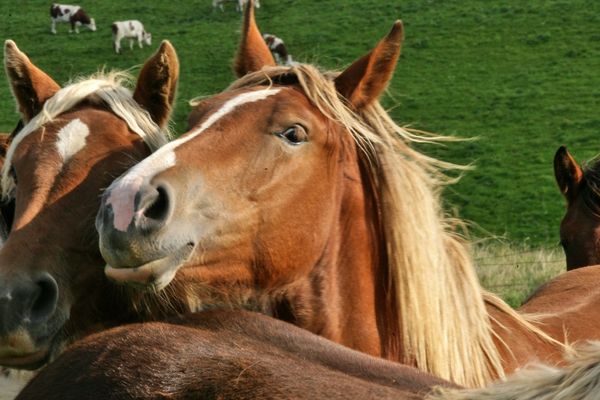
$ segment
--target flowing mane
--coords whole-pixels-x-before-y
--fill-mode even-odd
[[[504,312],[519,325],[549,341],[555,342],[513,310],[496,296],[483,290],[478,280],[467,244],[455,230],[458,221],[445,215],[441,200],[441,188],[453,180],[443,170],[465,168],[426,156],[410,146],[415,143],[433,143],[455,139],[402,128],[393,121],[378,101],[357,115],[340,98],[332,82],[337,73],[323,72],[310,65],[297,65],[290,67],[271,67],[245,76],[232,84],[231,89],[278,83],[298,83],[309,99],[328,117],[342,125],[350,131],[360,150],[360,157],[369,174],[378,211],[386,255],[388,278],[388,294],[395,310],[397,321],[392,338],[399,338],[400,342],[390,346],[402,355],[402,360],[446,379],[468,386],[481,386],[495,377],[504,377],[500,354],[494,343],[494,334],[486,307],[487,302]]]
[[[593,211],[596,215],[600,215],[600,157],[596,157],[588,162],[587,164],[583,169],[583,173],[585,181],[585,185],[582,186],[582,198],[591,211]]]
[[[85,99],[93,95],[98,97],[103,102],[118,116],[126,122],[130,129],[139,135],[149,147],[152,152],[168,142],[168,131],[161,129],[151,118],[149,114],[134,100],[130,90],[123,85],[131,81],[131,77],[124,72],[120,72],[99,73],[87,78],[80,79],[73,83],[61,89],[45,103],[40,113],[33,118],[16,134],[7,151],[5,163],[2,168],[2,197],[5,199],[10,196],[15,186],[14,180],[9,173],[11,166],[11,161],[15,150],[25,137],[47,123],[52,121],[61,114],[69,110]]]

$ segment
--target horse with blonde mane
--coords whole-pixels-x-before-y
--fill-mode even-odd
[[[62,88],[35,64],[9,39],[4,46],[5,69],[24,125],[8,138],[8,146],[2,170],[2,191],[4,204],[14,203],[10,234],[0,250],[0,365],[20,369],[36,369],[51,360],[75,339],[111,326],[144,319],[146,314],[163,315],[176,312],[174,303],[167,305],[157,299],[161,296],[132,292],[108,281],[102,272],[103,261],[98,249],[94,220],[102,190],[118,175],[168,141],[166,127],[174,100],[179,68],[177,57],[171,43],[163,42],[158,51],[142,66],[134,92],[125,87],[127,77],[120,73],[111,73],[77,81]]]
[[[454,230],[454,220],[445,216],[439,194],[449,179],[442,171],[458,167],[436,160],[416,151],[412,144],[439,142],[447,138],[407,130],[395,124],[377,100],[393,74],[403,39],[403,26],[399,20],[373,50],[340,73],[324,72],[308,64],[277,68],[255,22],[252,7],[247,7],[235,68],[239,79],[221,94],[196,101],[189,119],[190,130],[131,169],[105,191],[96,222],[103,257],[107,262],[106,273],[111,279],[168,290],[185,298],[190,309],[197,310],[218,307],[243,307],[275,316],[362,352],[415,366],[461,385],[480,386],[533,360],[555,363],[562,360],[564,334],[553,331],[551,337],[539,328],[539,321],[517,313],[500,299],[480,288],[467,244]]]

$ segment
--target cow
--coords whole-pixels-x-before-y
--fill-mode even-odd
[[[217,8],[218,6],[223,12],[224,10],[224,4],[227,2],[235,2],[236,4],[236,10],[240,13],[243,9],[248,0],[213,0],[213,8]],[[260,8],[260,0],[255,0],[254,3],[255,8]]]
[[[288,52],[286,48],[285,44],[282,39],[276,36],[271,34],[266,33],[262,35],[268,47],[271,51],[274,57],[277,64],[284,65],[294,65],[294,61],[293,61],[291,56]]]
[[[129,38],[130,49],[132,50],[133,48],[134,39],[136,39],[140,48],[143,48],[143,42],[150,47],[151,43],[151,33],[145,31],[143,24],[137,20],[128,20],[124,21],[115,21],[112,25],[114,48],[117,54],[119,54],[121,48],[120,43],[123,38]]]
[[[70,33],[74,32],[79,33],[78,27],[81,25],[86,27],[92,31],[96,31],[96,26],[94,18],[90,18],[80,6],[76,5],[66,5],[53,3],[50,9],[51,21],[51,32],[56,35],[56,22],[69,22],[71,25]]]

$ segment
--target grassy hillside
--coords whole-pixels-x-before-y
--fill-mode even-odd
[[[440,133],[480,138],[477,140],[424,150],[444,159],[460,163],[475,163],[476,168],[445,193],[449,206],[487,232],[535,245],[555,245],[558,241],[558,225],[563,209],[563,201],[554,184],[551,160],[558,145],[567,144],[578,160],[588,159],[600,149],[599,133],[600,73],[600,2],[579,0],[490,1],[486,0],[403,1],[365,0],[263,0],[257,17],[262,30],[283,37],[295,59],[314,62],[328,68],[341,68],[366,51],[388,30],[395,19],[403,18],[406,28],[406,44],[386,104],[393,108],[393,115],[404,124]],[[185,131],[188,99],[222,90],[233,78],[230,65],[239,34],[240,16],[230,4],[224,12],[212,11],[211,0],[191,1],[187,0],[122,2],[113,0],[79,2],[96,20],[99,31],[68,35],[68,25],[58,25],[58,35],[50,35],[49,3],[45,1],[4,1],[0,15],[0,31],[3,38],[12,38],[39,65],[62,83],[74,75],[89,74],[103,67],[123,69],[142,64],[163,38],[171,40],[177,49],[182,66],[179,96],[175,118],[175,128],[178,133]],[[112,49],[110,26],[113,20],[139,18],[153,35],[153,47],[130,52],[125,41],[123,55],[115,55]],[[7,85],[0,86],[0,130],[9,131],[17,119]]]

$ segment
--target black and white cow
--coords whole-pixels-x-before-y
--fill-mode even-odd
[[[244,7],[248,0],[213,0],[213,8],[217,8],[218,6],[223,12],[224,10],[224,3],[228,2],[232,2],[236,3],[236,9],[239,13],[240,12],[244,9]],[[254,4],[255,8],[260,8],[260,0],[254,0]]]
[[[67,22],[71,24],[70,33],[74,31],[79,33],[78,27],[81,25],[87,27],[92,31],[96,31],[95,19],[89,17],[81,7],[77,5],[66,5],[53,3],[50,9],[51,21],[51,32],[56,35],[56,22]]]
[[[112,25],[114,48],[119,55],[121,47],[120,43],[123,38],[129,38],[130,49],[133,49],[134,39],[137,40],[139,47],[142,48],[144,43],[149,46],[151,45],[151,34],[145,31],[143,24],[137,20],[128,20],[124,21],[115,21]]]
[[[292,57],[288,52],[286,48],[285,44],[282,39],[272,34],[264,33],[263,38],[271,51],[274,57],[277,64],[284,65],[290,65],[290,66],[294,64]]]

